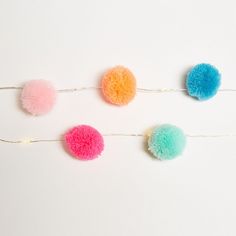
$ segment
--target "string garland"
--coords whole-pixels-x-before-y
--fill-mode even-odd
[[[162,88],[158,89],[141,88],[137,88],[137,92],[144,93],[161,93],[178,92],[187,92],[187,89],[177,88]],[[74,92],[81,92],[85,90],[101,90],[101,87],[95,87],[89,86],[91,87],[85,87],[71,88],[59,89],[55,90],[59,93]],[[10,87],[4,86],[6,87],[0,87],[0,90],[21,90],[24,88],[22,87]],[[236,89],[219,89],[218,92],[236,92]]]
[[[177,92],[187,92],[187,89],[175,88],[165,88],[155,89],[141,88],[137,88],[137,92],[144,93],[160,93]],[[99,90],[102,88],[100,87],[95,87],[89,86],[91,87],[83,87],[73,88],[59,89],[55,90],[59,93],[70,92],[81,92],[85,90]],[[9,87],[5,86],[7,87],[0,87],[0,90],[21,90],[24,88],[22,87]],[[236,89],[219,89],[218,92],[236,92]]]
[[[46,114],[52,110],[56,102],[58,93],[82,92],[88,90],[100,90],[105,100],[110,103],[117,106],[127,105],[134,99],[137,92],[144,93],[160,93],[183,92],[200,101],[208,100],[215,96],[219,92],[236,92],[236,89],[220,89],[221,81],[221,75],[217,68],[209,64],[203,63],[195,66],[188,72],[185,83],[186,88],[161,88],[153,89],[137,87],[136,79],[132,72],[127,68],[122,66],[117,66],[110,69],[104,74],[99,87],[93,86],[74,88],[55,89],[51,82],[43,79],[37,80],[31,80],[25,83],[23,87],[12,86],[6,87],[0,87],[0,91],[7,90],[20,90],[21,94],[20,99],[22,108],[32,115],[36,116]],[[236,134],[214,134],[210,135],[204,134],[186,134],[179,128],[170,124],[164,124],[153,129],[148,135],[136,133],[118,133],[102,134],[94,128],[88,125],[79,125],[68,130],[64,135],[62,139],[32,139],[14,140],[0,139],[0,142],[12,144],[28,144],[54,142],[62,142],[66,148],[67,152],[74,157],[81,160],[91,160],[100,156],[104,149],[104,136],[110,137],[114,136],[127,137],[146,137],[148,149],[151,154],[158,159],[163,160],[171,160],[182,154],[186,146],[187,138],[211,138],[236,137]]]
[[[136,79],[132,72],[127,68],[123,66],[116,66],[110,69],[103,75],[99,86],[92,86],[73,88],[55,89],[51,82],[42,79],[27,81],[23,87],[12,86],[6,87],[1,87],[0,90],[21,90],[21,94],[20,99],[22,108],[29,113],[35,116],[46,114],[52,110],[56,102],[58,93],[77,92],[81,92],[87,90],[100,90],[105,100],[114,105],[121,106],[129,104],[134,99],[137,92],[144,93],[160,93],[181,92],[185,92],[190,96],[201,101],[207,100],[215,96],[218,91],[223,92],[235,92],[236,89],[220,89],[221,81],[221,75],[217,68],[209,64],[203,63],[195,66],[188,72],[185,83],[186,87],[184,88],[156,88],[158,89],[141,88],[137,87]]]
[[[38,143],[57,142],[62,142],[65,140],[61,139],[41,139],[31,138],[19,140],[15,140],[3,139],[0,138],[0,142],[14,144],[31,144]],[[184,134],[189,138],[227,138],[236,137],[236,134]],[[110,133],[108,134],[101,134],[105,137],[148,137],[148,135],[142,134],[121,133]]]
[[[0,139],[0,142],[4,143],[13,144],[25,144],[48,143],[56,143],[61,142],[65,146],[68,153],[69,154],[77,159],[84,160],[92,160],[100,156],[104,149],[104,137],[132,137],[145,138],[146,143],[151,154],[155,157],[160,160],[170,160],[175,158],[181,155],[185,148],[187,142],[187,138],[231,138],[236,137],[236,134],[188,134],[184,133],[181,129],[173,125],[169,124],[164,124],[154,128],[152,131],[147,134],[139,133],[107,133],[101,134],[99,131],[92,127],[87,125],[79,125],[68,130],[63,136],[63,138],[57,139],[35,139],[31,138],[19,140]]]

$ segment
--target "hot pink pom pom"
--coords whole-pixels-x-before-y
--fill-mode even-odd
[[[24,85],[21,95],[21,100],[22,106],[25,110],[33,115],[42,115],[47,113],[52,110],[53,107],[56,101],[57,94],[55,89],[52,84],[48,81],[44,80],[31,80]]]
[[[94,128],[87,125],[80,125],[69,130],[65,135],[65,141],[68,151],[76,158],[83,160],[91,160],[97,157],[100,155],[104,148],[104,143],[102,135],[95,129]]]

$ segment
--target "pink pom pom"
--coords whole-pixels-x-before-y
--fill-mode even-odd
[[[100,155],[104,148],[104,143],[102,135],[95,129],[94,128],[87,125],[81,125],[71,129],[66,133],[64,138],[65,140],[66,146],[68,150],[75,158],[83,160],[91,160],[97,157]]]
[[[56,101],[57,95],[57,93],[55,89],[52,84],[48,81],[44,80],[31,80],[24,85],[21,95],[21,100],[22,106],[25,110],[33,115],[42,115],[47,113],[52,110],[53,107]]]

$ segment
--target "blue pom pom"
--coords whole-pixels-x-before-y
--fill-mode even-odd
[[[186,137],[182,130],[179,128],[175,126],[167,124],[158,127],[153,130],[148,140],[148,148],[151,153],[156,157],[161,160],[169,160],[173,159],[178,156],[181,155],[186,145]]]
[[[188,93],[190,96],[195,97],[200,100],[207,100],[216,95],[221,83],[221,76],[218,70],[213,66],[209,64],[198,64],[191,69],[187,76],[186,85]]]

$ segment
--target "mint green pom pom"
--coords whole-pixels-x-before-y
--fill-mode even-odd
[[[161,160],[169,160],[173,159],[178,156],[181,155],[186,145],[186,137],[182,130],[179,128],[175,126],[169,124],[165,124],[158,127],[153,130],[148,140],[148,148],[151,153],[157,158]]]

